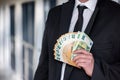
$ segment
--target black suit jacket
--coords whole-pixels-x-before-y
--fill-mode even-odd
[[[93,40],[94,44],[92,48],[91,52],[93,55],[95,60],[94,69],[92,77],[87,76],[84,71],[85,70],[75,68],[71,66],[69,66],[67,74],[65,74],[65,76],[64,80],[120,80],[120,7],[117,3],[107,0],[98,0],[98,2],[95,10],[91,18],[85,31],[90,37]],[[57,39],[63,34],[68,32],[72,15],[74,4],[74,0],[69,0],[68,2],[54,8],[50,10],[46,24],[46,26],[44,34],[42,49],[41,55],[38,67],[35,74],[34,80],[60,80],[61,69],[62,63],[58,61],[54,60],[54,56],[53,53],[54,53],[53,49]]]

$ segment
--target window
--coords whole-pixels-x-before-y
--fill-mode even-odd
[[[34,8],[34,2],[28,2],[30,3],[26,3],[22,4],[23,19],[23,61],[24,59],[23,63],[24,61],[23,66],[23,71],[24,79],[27,80],[26,78],[28,78],[28,80],[32,80],[33,78],[33,58],[34,48],[35,50],[34,45],[34,11],[35,13]]]
[[[11,67],[14,71],[15,69],[15,26],[14,21],[15,23],[15,16],[14,18],[15,14],[15,6],[10,6],[10,28],[11,42]]]

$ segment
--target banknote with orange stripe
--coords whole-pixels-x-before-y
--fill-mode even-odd
[[[58,39],[57,40],[57,41],[54,47],[54,59],[68,64],[76,67],[76,64],[71,60],[77,55],[72,53],[74,52],[74,51],[79,49],[83,49],[89,52],[90,52],[91,48],[92,48],[93,42],[88,35],[83,32],[72,32],[64,34]]]

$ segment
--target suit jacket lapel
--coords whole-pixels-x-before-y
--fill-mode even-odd
[[[63,4],[61,14],[60,27],[60,35],[61,35],[69,31],[70,21],[71,23],[72,14],[74,6],[74,0],[71,0],[67,3]]]
[[[99,10],[99,8],[100,7],[96,6],[95,10],[92,16],[91,17],[90,21],[89,22],[85,31],[85,33],[89,35],[91,30],[92,30],[93,26],[94,23]]]
[[[71,23],[72,14],[74,6],[74,0],[70,0],[70,1],[64,4],[63,5],[61,10],[61,14],[60,25],[60,29],[59,36],[60,36],[68,32],[69,31],[70,21]],[[57,67],[57,71],[56,75],[57,73],[56,80],[58,80],[60,79],[61,69],[62,67],[62,63],[58,62]],[[67,71],[71,72],[72,68],[68,68],[70,69]],[[69,78],[69,75],[68,76]]]
[[[107,0],[98,0],[95,10],[92,16],[91,17],[91,18],[89,22],[85,31],[86,34],[90,35],[90,33],[93,28],[95,21],[96,20],[98,20],[96,18],[100,9],[104,4],[105,6],[104,2],[105,4],[105,1],[109,1]]]

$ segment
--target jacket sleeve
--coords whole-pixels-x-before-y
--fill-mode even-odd
[[[93,74],[91,80],[119,80],[120,78],[120,63],[119,62],[112,64],[108,64],[104,61],[97,61],[96,59],[94,66]]]
[[[49,16],[50,18],[50,13],[49,11],[48,17],[46,22],[45,29],[42,42],[42,48],[40,57],[38,66],[34,76],[34,80],[48,80],[48,70],[49,72],[48,68],[49,70],[48,65],[48,57],[49,59],[48,54],[48,37],[47,39],[48,35],[47,37],[49,24],[50,23]]]
[[[35,80],[49,80],[47,79],[48,71],[48,52],[47,39],[47,33],[45,30],[43,38],[42,49],[39,61],[38,67],[35,74],[34,79]]]

